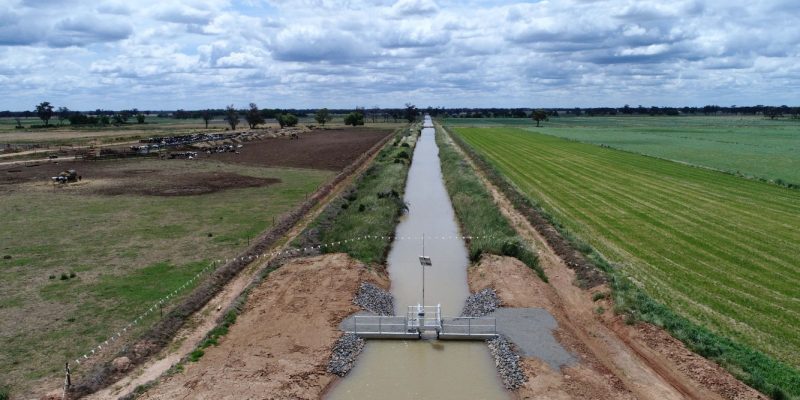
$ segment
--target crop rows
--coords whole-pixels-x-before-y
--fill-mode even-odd
[[[642,284],[651,295],[685,316],[722,334],[744,342],[797,366],[800,362],[800,336],[796,335],[796,327],[800,325],[800,305],[798,299],[800,259],[796,246],[800,239],[800,192],[706,170],[510,128],[460,128],[456,131],[472,146],[482,153],[524,192],[555,216],[567,227]]]

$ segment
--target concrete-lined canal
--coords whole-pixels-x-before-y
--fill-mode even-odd
[[[433,340],[410,341],[400,340],[370,340],[351,373],[333,388],[326,398],[334,400],[382,398],[380,399],[508,399],[508,394],[503,388],[486,345],[482,342],[445,342]],[[426,235],[430,237],[458,236],[459,232],[451,202],[443,183],[437,145],[434,138],[435,133],[430,117],[426,116],[422,133],[415,148],[406,186],[405,199],[410,208],[397,227],[396,236],[401,237]],[[425,254],[431,257],[434,265],[425,270],[425,304],[430,305],[441,304],[443,315],[458,316],[469,292],[467,285],[468,252],[461,240],[432,240],[426,241]],[[404,315],[407,306],[421,303],[421,269],[418,258],[422,251],[422,241],[400,240],[394,242],[388,257],[388,271],[392,282],[391,291],[395,299],[395,313]]]

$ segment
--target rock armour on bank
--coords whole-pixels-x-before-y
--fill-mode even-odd
[[[500,300],[493,288],[486,288],[471,295],[466,299],[464,308],[462,312],[462,316],[469,317],[481,317],[489,314],[495,311],[501,304]]]
[[[327,371],[341,377],[345,376],[352,368],[358,355],[359,355],[365,345],[365,340],[360,338],[356,334],[350,333],[344,333],[337,341],[334,345],[328,365]]]
[[[490,351],[495,360],[496,367],[506,389],[513,390],[519,388],[527,381],[527,377],[523,371],[520,360],[520,356],[513,351],[511,342],[502,336],[498,337],[487,341]]]
[[[380,315],[393,315],[394,313],[393,296],[388,292],[370,283],[362,283],[356,296],[352,302],[357,305],[370,312]]]

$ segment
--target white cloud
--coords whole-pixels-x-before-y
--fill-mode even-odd
[[[27,109],[43,99],[75,109],[114,108],[202,108],[254,101],[263,107],[345,107],[363,105],[397,106],[409,100],[419,105],[476,106],[555,106],[636,104],[671,105],[721,103],[724,99],[739,104],[797,103],[800,80],[800,7],[792,0],[767,0],[745,7],[721,0],[674,0],[669,3],[653,0],[548,0],[538,2],[489,0],[208,0],[141,1],[103,0],[94,3],[74,0],[10,1],[0,6],[0,82],[9,94],[0,100],[0,109]],[[242,88],[258,88],[280,96],[260,96]]]

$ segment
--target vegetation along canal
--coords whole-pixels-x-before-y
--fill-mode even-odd
[[[428,339],[419,341],[409,340],[370,340],[351,373],[332,389],[327,398],[331,400],[376,398],[389,399],[462,399],[466,398],[505,399],[509,397],[503,388],[486,345],[482,342],[439,341]],[[406,186],[405,199],[409,206],[409,211],[397,227],[396,236],[422,236],[439,237],[458,236],[459,232],[451,202],[443,183],[437,145],[434,139],[434,130],[430,117],[426,116],[421,136],[416,147]],[[468,293],[467,272],[468,258],[465,244],[459,240],[433,240],[426,241],[425,255],[430,256],[434,265],[425,271],[425,304],[430,305],[441,304],[443,316],[459,316]],[[388,257],[388,266],[397,315],[404,315],[407,306],[421,303],[422,274],[418,257],[422,251],[422,241],[400,240],[395,241]]]

